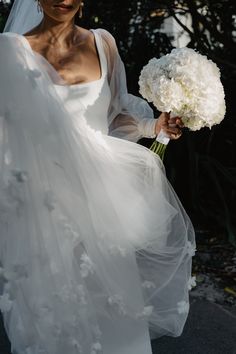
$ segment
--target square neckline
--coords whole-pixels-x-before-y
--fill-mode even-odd
[[[65,81],[58,72],[52,64],[41,54],[33,50],[28,39],[22,34],[11,32],[5,32],[5,34],[9,34],[14,36],[14,35],[22,39],[23,44],[29,49],[32,54],[36,57],[42,58],[47,64],[65,84],[60,84],[53,82],[52,78],[49,76],[51,80],[52,84],[58,87],[65,87],[69,88],[78,87],[83,87],[94,84],[98,83],[104,79],[105,75],[105,70],[103,60],[103,56],[101,52],[102,51],[100,39],[94,29],[89,29],[89,31],[93,33],[96,47],[97,55],[99,62],[101,73],[101,77],[98,79],[86,82],[71,84],[66,83]]]

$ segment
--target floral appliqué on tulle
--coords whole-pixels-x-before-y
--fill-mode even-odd
[[[24,192],[22,184],[28,180],[28,176],[27,172],[19,169],[12,169],[9,177],[7,182],[5,186],[0,186],[1,199],[0,204],[0,220],[4,221],[8,219],[8,217],[13,217],[13,212],[16,211],[18,216],[22,209],[24,202]]]
[[[102,347],[100,343],[98,342],[96,342],[92,344],[91,349],[91,354],[96,354],[102,351]]]
[[[196,282],[196,277],[194,276],[192,277],[190,277],[187,284],[188,286],[188,290],[190,290],[197,285]]]
[[[3,312],[9,312],[11,310],[13,302],[10,298],[8,293],[4,293],[4,294],[0,296],[0,310]]]
[[[179,314],[185,314],[189,312],[189,302],[183,301],[181,301],[177,303],[177,309]]]
[[[151,281],[145,280],[146,281],[142,282],[142,287],[148,289],[153,289],[151,288],[155,289],[156,287],[155,283]]]
[[[89,273],[93,274],[94,272],[94,264],[89,256],[84,252],[81,256],[81,258],[80,258],[82,262],[80,264],[80,269],[81,275],[84,279],[85,278],[89,275]]]
[[[108,304],[114,308],[120,315],[126,315],[125,305],[122,296],[118,294],[114,294],[116,295],[109,296],[107,300]]]
[[[186,253],[191,257],[193,257],[195,254],[196,250],[196,246],[189,241],[187,241],[186,248]]]
[[[151,306],[152,305],[148,306],[145,306],[141,312],[136,314],[136,318],[143,319],[147,318],[148,317],[153,313],[154,307],[155,306]]]

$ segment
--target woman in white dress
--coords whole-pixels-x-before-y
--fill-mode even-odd
[[[162,128],[173,140],[180,136],[181,119],[177,117],[171,120],[168,114],[162,113],[158,119],[154,119],[152,110],[144,100],[127,93],[125,73],[113,36],[104,29],[88,30],[74,25],[74,16],[82,11],[82,0],[40,0],[38,5],[32,0],[16,0],[4,32],[0,37],[0,75],[1,79],[0,114],[0,269],[1,285],[0,306],[13,354],[97,354],[151,354],[150,332],[154,338],[163,335],[178,336],[182,332],[189,309],[188,291],[193,283],[191,276],[191,261],[195,248],[195,241],[193,227],[181,204],[166,178],[163,165],[159,157],[151,151],[136,143],[141,137],[155,137]]]

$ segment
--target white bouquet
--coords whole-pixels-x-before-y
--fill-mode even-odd
[[[140,91],[141,95],[156,106],[159,111],[166,112],[171,112],[172,116],[177,116],[181,117],[185,127],[193,131],[199,130],[203,127],[211,127],[216,124],[220,123],[224,117],[226,111],[224,90],[220,78],[220,71],[216,64],[194,50],[186,47],[185,48],[172,49],[171,53],[164,56],[159,59],[155,58],[151,59],[147,65],[142,69],[139,80]],[[167,144],[169,140],[161,132],[157,139],[160,143]]]

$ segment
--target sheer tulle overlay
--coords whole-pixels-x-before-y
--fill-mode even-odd
[[[188,292],[191,287],[191,261],[195,248],[194,233],[192,225],[175,193],[166,178],[162,162],[153,152],[135,142],[142,136],[153,136],[155,122],[150,108],[146,102],[127,93],[123,63],[120,59],[113,37],[104,30],[95,30],[95,37],[99,48],[103,72],[101,79],[91,83],[69,86],[61,85],[61,79],[50,65],[32,50],[23,36],[7,33],[0,36],[0,69],[1,85],[0,108],[0,254],[2,286],[0,305],[6,329],[12,344],[12,352],[19,354],[61,354],[68,353],[97,354],[138,354],[151,353],[151,349],[143,348],[138,339],[147,327],[157,336],[166,335],[180,336],[187,317],[189,306]]]

